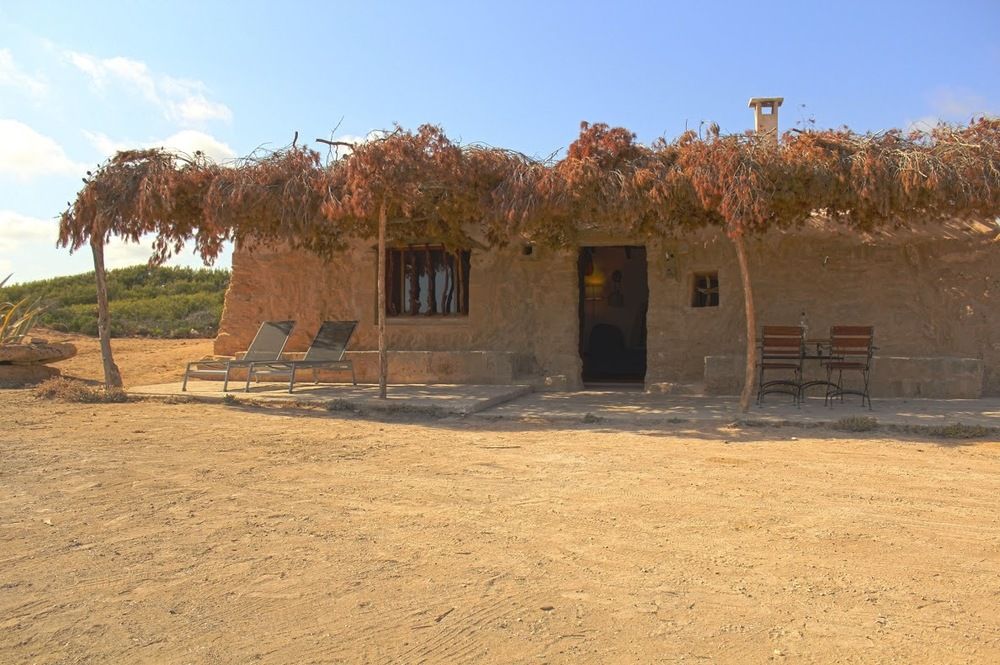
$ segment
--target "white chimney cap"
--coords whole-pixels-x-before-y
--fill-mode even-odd
[[[783,101],[783,97],[754,97],[749,100],[748,107],[751,108],[756,108],[760,106],[767,106],[780,107]]]

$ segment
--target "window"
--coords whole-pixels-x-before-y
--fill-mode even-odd
[[[388,316],[426,315],[431,316],[463,316],[469,313],[469,284],[471,251],[467,250],[450,251],[439,245],[414,245],[403,248],[392,248],[387,251],[386,283],[386,304]]]
[[[709,273],[697,273],[693,275],[691,305],[693,307],[715,307],[719,306],[719,280],[717,271]]]

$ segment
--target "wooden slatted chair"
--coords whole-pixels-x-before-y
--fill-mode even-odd
[[[760,360],[758,366],[759,379],[758,384],[757,403],[760,404],[763,396],[772,393],[790,394],[793,398],[794,403],[798,404],[801,398],[801,392],[804,340],[804,329],[800,326],[763,326],[760,345]],[[766,379],[766,373],[778,374],[780,378]]]
[[[874,326],[832,326],[830,334],[830,360],[826,362],[828,388],[825,397],[825,404],[838,397],[843,401],[843,395],[858,395],[862,397],[862,407],[867,402],[868,408],[872,409],[869,389],[872,360],[875,348],[874,343]],[[857,372],[861,375],[862,388],[844,388],[843,375],[845,371],[850,372]],[[833,381],[834,372],[837,380]]]

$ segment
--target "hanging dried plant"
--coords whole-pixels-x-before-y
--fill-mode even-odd
[[[734,240],[744,273],[748,323],[752,323],[752,302],[742,243],[744,235],[800,225],[815,212],[859,230],[961,219],[993,223],[1000,211],[1000,119],[979,118],[964,126],[941,125],[929,131],[857,134],[846,129],[787,133],[781,142],[754,134],[700,137],[692,132],[644,147],[628,129],[582,123],[580,135],[560,161],[537,160],[509,150],[454,144],[438,126],[423,125],[414,133],[399,127],[355,148],[348,157],[323,166],[316,152],[293,145],[272,153],[258,153],[224,166],[156,149],[120,152],[88,176],[74,203],[61,215],[59,243],[75,251],[92,240],[103,245],[112,235],[136,242],[147,233],[154,236],[153,262],[162,262],[191,239],[206,262],[216,258],[226,240],[272,243],[329,256],[353,237],[375,238],[381,213],[388,217],[388,235],[393,242],[433,241],[456,247],[467,244],[468,227],[477,224],[489,244],[502,245],[518,237],[553,246],[572,246],[582,228],[641,238],[672,236],[694,228],[720,227]],[[753,331],[748,330],[748,345],[752,349]]]

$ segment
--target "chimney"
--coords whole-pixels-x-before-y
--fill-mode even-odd
[[[759,134],[765,134],[777,141],[778,137],[778,110],[784,99],[780,97],[754,97],[749,100],[748,107],[754,109],[755,115],[755,132]]]

